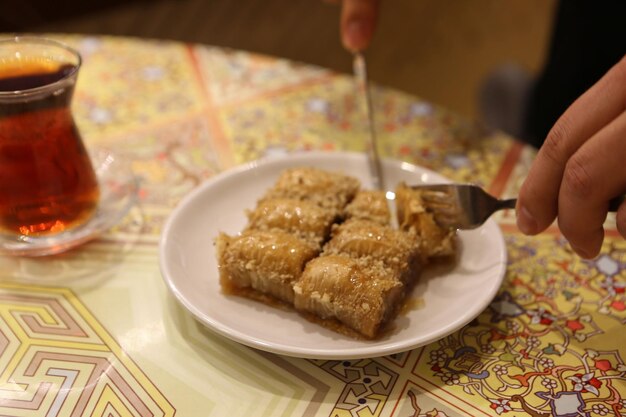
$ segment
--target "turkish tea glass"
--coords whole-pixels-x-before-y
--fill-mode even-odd
[[[88,221],[97,208],[100,194],[97,177],[71,111],[72,97],[81,64],[81,56],[77,51],[61,43],[49,39],[34,37],[15,37],[0,41],[0,234],[30,237],[55,235],[77,227]]]

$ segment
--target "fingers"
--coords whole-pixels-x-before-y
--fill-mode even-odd
[[[373,36],[377,21],[379,0],[343,0],[340,23],[341,39],[344,47],[350,51],[362,51],[368,47]]]
[[[517,208],[518,226],[524,234],[536,234],[544,230],[552,223],[557,215],[561,216],[564,210],[572,210],[571,204],[560,208],[561,202],[573,201],[577,200],[570,194],[584,193],[581,186],[574,186],[575,176],[580,174],[584,178],[585,167],[580,167],[580,162],[591,158],[583,152],[570,165],[570,159],[589,141],[606,137],[608,133],[595,137],[597,133],[623,113],[626,105],[626,57],[610,70],[604,77],[577,100],[570,107],[556,123],[539,152],[520,191]],[[568,188],[561,192],[566,171],[575,167],[573,173],[568,173]],[[626,154],[622,151],[621,156],[623,161]],[[616,151],[614,156],[619,157]],[[598,235],[597,230],[593,235]],[[596,210],[600,210],[598,205]]]
[[[568,240],[575,251],[584,258],[593,258],[599,253],[604,236],[603,224],[606,218],[609,199],[622,194],[626,188],[626,171],[624,167],[626,160],[626,113],[624,112],[594,135],[575,152],[566,164],[558,199],[558,223],[562,233]]]

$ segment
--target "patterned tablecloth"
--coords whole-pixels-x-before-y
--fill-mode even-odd
[[[98,239],[66,254],[44,258],[0,258],[0,415],[13,416],[422,416],[599,416],[626,415],[626,242],[615,232],[614,219],[607,220],[607,238],[601,254],[595,261],[583,261],[576,257],[555,228],[533,239],[520,235],[509,212],[496,217],[505,235],[509,261],[505,281],[495,300],[475,321],[446,338],[415,350],[386,357],[349,361],[313,360],[285,357],[251,349],[217,336],[196,322],[169,294],[159,272],[158,238],[165,219],[185,194],[220,171],[268,154],[299,150],[363,150],[363,136],[351,78],[318,68],[249,53],[204,46],[124,38],[55,36],[78,48],[85,58],[74,101],[74,112],[88,148],[105,147],[130,159],[141,184],[138,203],[118,226]],[[515,195],[535,151],[501,134],[489,134],[449,112],[401,92],[375,87],[373,93],[382,154],[430,168],[452,179],[480,183],[497,196]]]

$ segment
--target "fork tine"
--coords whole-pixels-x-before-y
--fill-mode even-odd
[[[424,201],[436,203],[449,203],[453,201],[453,196],[452,196],[448,194],[444,194],[437,192],[424,192],[420,194],[422,195],[421,196]]]
[[[452,228],[456,228],[457,226],[457,222],[453,219],[437,219],[436,222],[439,226],[445,229]]]
[[[458,212],[458,197],[448,185],[442,184],[440,185],[428,185],[419,193],[422,199],[429,210],[435,212],[439,211],[454,212]]]
[[[440,183],[442,184],[421,184],[417,186],[420,190],[425,191],[429,191],[440,192],[449,194],[450,193],[452,189],[451,188],[452,184],[446,184]]]
[[[460,220],[458,215],[446,215],[442,213],[438,212],[437,211],[434,215],[434,216],[436,223],[445,228],[452,227],[458,225]]]
[[[441,225],[463,229],[471,229],[482,225],[495,211],[515,208],[516,199],[499,199],[491,195],[479,186],[471,184],[455,184],[443,183],[441,184],[425,184],[412,186],[415,190],[419,190],[426,209],[433,214],[435,221]]]
[[[430,206],[429,204],[429,210],[430,208],[433,213],[444,215],[453,216],[458,216],[463,212],[461,207],[460,209],[460,207],[456,205],[438,206]]]
[[[420,190],[420,195],[425,203],[432,204],[432,203],[439,204],[455,204],[456,196],[449,186],[441,184],[442,185],[429,185]]]

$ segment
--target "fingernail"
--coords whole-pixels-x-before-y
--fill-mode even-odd
[[[570,245],[572,248],[581,258],[586,259],[592,259],[596,256],[591,256],[589,252],[585,249],[575,245],[571,244],[571,242],[570,241]]]
[[[348,22],[343,41],[346,48],[352,51],[359,51],[365,48],[370,34],[371,29],[369,23],[365,20],[355,19]]]
[[[525,234],[528,235],[536,234],[538,227],[537,222],[527,209],[523,206],[519,206],[516,211],[517,217],[517,225],[520,231]]]
[[[596,258],[600,255],[604,238],[604,230],[603,230],[594,235],[589,236],[584,242],[584,247],[574,244],[570,241],[570,245],[575,252],[582,258],[591,260]]]

